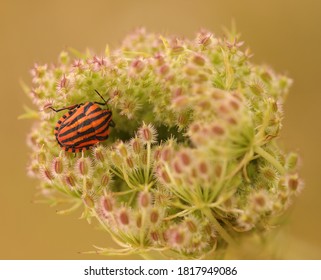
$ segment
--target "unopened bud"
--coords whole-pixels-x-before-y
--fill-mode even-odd
[[[188,229],[191,233],[195,233],[197,230],[197,226],[195,222],[196,221],[194,221],[191,219],[187,218],[185,221],[186,224]]]
[[[149,206],[150,206],[151,202],[151,194],[148,192],[146,191],[144,191],[140,193],[138,197],[138,202],[139,206],[145,208]]]
[[[109,183],[111,179],[110,174],[106,173],[102,175],[100,183],[102,184],[100,185],[104,187],[108,186]]]
[[[201,32],[198,36],[198,42],[199,44],[204,46],[205,47],[211,44],[211,42],[213,34],[209,32]]]
[[[224,135],[225,131],[223,127],[220,125],[216,124],[212,126],[211,129],[211,130],[214,135],[218,135],[219,136]]]
[[[151,124],[146,125],[145,122],[139,130],[138,133],[140,138],[143,142],[144,143],[152,143],[156,141],[156,131],[152,124],[151,126]]]
[[[190,154],[189,156],[188,150],[184,151],[183,151],[179,153],[179,155],[180,159],[183,164],[183,165],[188,166],[190,165],[192,160],[191,159]]]
[[[203,66],[205,64],[205,60],[203,56],[197,54],[197,55],[194,56],[192,60],[196,65]]]
[[[166,65],[162,65],[159,69],[159,73],[163,76],[165,75],[169,72],[169,68],[170,69],[168,65],[164,64]]]
[[[159,220],[160,217],[159,212],[155,207],[154,210],[153,208],[150,214],[150,221],[152,224],[156,224]]]
[[[133,167],[134,169],[134,165],[133,158],[129,156],[129,157],[126,158],[126,162],[128,167],[132,169]]]
[[[200,173],[200,174],[205,175],[207,175],[209,171],[209,167],[207,163],[208,162],[202,161],[198,164],[198,169]]]
[[[144,70],[145,64],[142,60],[138,59],[137,59],[133,61],[131,65],[135,72],[139,73],[142,72],[143,68]]]
[[[286,165],[289,170],[293,170],[297,167],[298,163],[298,158],[299,158],[297,154],[295,153],[290,153],[287,158],[286,161]]]
[[[55,179],[54,178],[54,177],[51,171],[45,166],[44,166],[40,169],[42,177],[47,181],[50,182]]]
[[[37,157],[39,164],[45,164],[47,159],[45,152],[41,150],[37,155]]]
[[[127,149],[124,143],[122,141],[117,145],[117,149],[121,156],[126,157],[127,157],[128,153]]]
[[[161,159],[164,161],[169,162],[171,160],[173,152],[172,148],[167,146],[168,147],[164,147],[161,152]]]
[[[92,197],[87,194],[83,197],[83,201],[85,205],[89,208],[93,208],[95,204],[95,203]]]
[[[76,186],[76,180],[75,176],[71,173],[67,173],[69,174],[65,175],[64,179],[67,185],[72,188]]]
[[[92,172],[92,166],[91,161],[90,159],[85,157],[81,157],[77,162],[76,166],[76,170],[80,176],[86,177],[90,177],[90,176]]]
[[[166,170],[167,169],[161,168],[160,168],[159,172],[158,170],[159,178],[164,182],[162,183],[167,183],[167,184],[171,182],[170,176],[168,174]]]
[[[142,215],[140,214],[138,214],[136,218],[136,224],[137,228],[141,228],[142,226]]]
[[[139,138],[137,137],[136,137],[132,139],[131,142],[132,149],[135,154],[140,154],[141,150],[141,142]]]
[[[111,151],[111,159],[114,165],[119,166],[121,166],[123,162],[121,156],[117,153],[113,151],[112,153]]]
[[[103,147],[99,145],[100,146],[95,147],[93,150],[93,155],[97,163],[98,162],[102,162],[100,163],[104,162],[105,158],[104,153],[104,149]]]
[[[52,170],[55,175],[61,175],[64,171],[65,167],[65,163],[63,158],[59,157],[58,157],[54,158],[54,159],[52,163]]]
[[[295,192],[297,191],[299,186],[299,182],[298,175],[296,174],[292,175],[290,175],[288,179],[288,185],[289,189],[291,192]]]
[[[107,195],[102,197],[100,202],[102,210],[109,213],[110,212],[112,212],[114,208],[114,201],[111,195]]]
[[[156,231],[152,231],[150,234],[152,240],[155,242],[159,241],[159,237],[160,238],[158,233]]]
[[[123,225],[127,226],[129,223],[129,216],[127,211],[128,210],[124,208],[120,210],[119,217],[119,222]]]

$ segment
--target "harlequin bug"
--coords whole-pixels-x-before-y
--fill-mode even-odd
[[[70,110],[59,119],[54,130],[55,137],[59,145],[66,151],[75,153],[80,152],[84,149],[88,149],[92,146],[107,139],[110,133],[109,127],[115,127],[115,124],[112,119],[112,112],[108,109],[101,109],[100,105],[107,105],[108,101],[105,101],[104,99],[97,90],[94,91],[101,97],[104,102],[89,102],[77,104],[59,109],[49,108],[56,112],[59,112],[65,110]]]

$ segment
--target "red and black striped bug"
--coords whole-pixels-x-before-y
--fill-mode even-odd
[[[107,105],[108,101],[103,98],[97,90],[94,91],[101,97],[104,102],[88,102],[77,104],[59,109],[49,108],[56,112],[59,112],[65,110],[70,110],[60,118],[57,123],[54,132],[56,138],[58,143],[65,151],[77,153],[85,149],[87,149],[96,144],[107,139],[110,133],[110,127],[116,126],[112,119],[112,112],[108,109],[102,109],[99,105]]]

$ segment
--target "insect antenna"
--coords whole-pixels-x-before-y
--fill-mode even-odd
[[[106,105],[108,103],[109,99],[106,101],[99,92],[95,89],[95,91],[101,98],[104,102]]]

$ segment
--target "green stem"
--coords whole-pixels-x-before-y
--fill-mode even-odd
[[[170,257],[166,257],[162,252],[163,251],[149,250],[145,250],[147,251],[139,252],[138,253],[143,259],[148,260],[168,260],[169,258]]]
[[[104,229],[108,232],[115,243],[122,247],[124,247],[124,243],[123,242],[119,237],[114,234],[114,232],[108,228],[99,216],[97,212],[94,209],[92,212],[93,215]]]
[[[225,185],[224,183],[227,167],[227,161],[225,160],[223,164],[223,167],[221,175],[218,182],[217,181],[216,187],[215,189],[211,195],[210,200],[209,198],[208,202],[211,202],[215,200],[217,196],[221,191]]]
[[[223,57],[225,68],[226,77],[225,82],[225,89],[228,90],[230,89],[233,83],[234,77],[233,79],[234,72],[233,74],[233,70],[229,61],[228,55],[226,53],[223,49],[222,47],[221,50]]]
[[[63,215],[65,214],[68,214],[73,211],[77,209],[82,205],[82,201],[80,199],[79,201],[74,204],[74,205],[67,209],[58,211],[55,213]]]
[[[135,190],[136,188],[130,181],[129,176],[123,166],[122,168],[122,172],[124,181],[126,182],[129,188]]]
[[[149,177],[150,165],[150,160],[151,148],[151,144],[149,141],[147,144],[147,163],[145,177],[145,184],[147,185],[149,181]]]
[[[235,246],[237,245],[233,238],[229,235],[227,231],[223,228],[214,216],[210,208],[203,208],[202,211],[205,215],[211,222],[214,226],[214,227],[222,238],[230,245],[234,245]]]
[[[254,151],[261,156],[270,163],[278,170],[281,175],[284,175],[286,172],[285,168],[271,155],[267,152],[261,147],[260,146],[256,146],[255,148],[254,146]]]
[[[143,247],[144,247],[145,232],[146,226],[146,218],[147,214],[146,212],[146,208],[143,207],[141,210],[142,215],[141,219],[142,217],[142,224],[140,230],[140,246]]]

